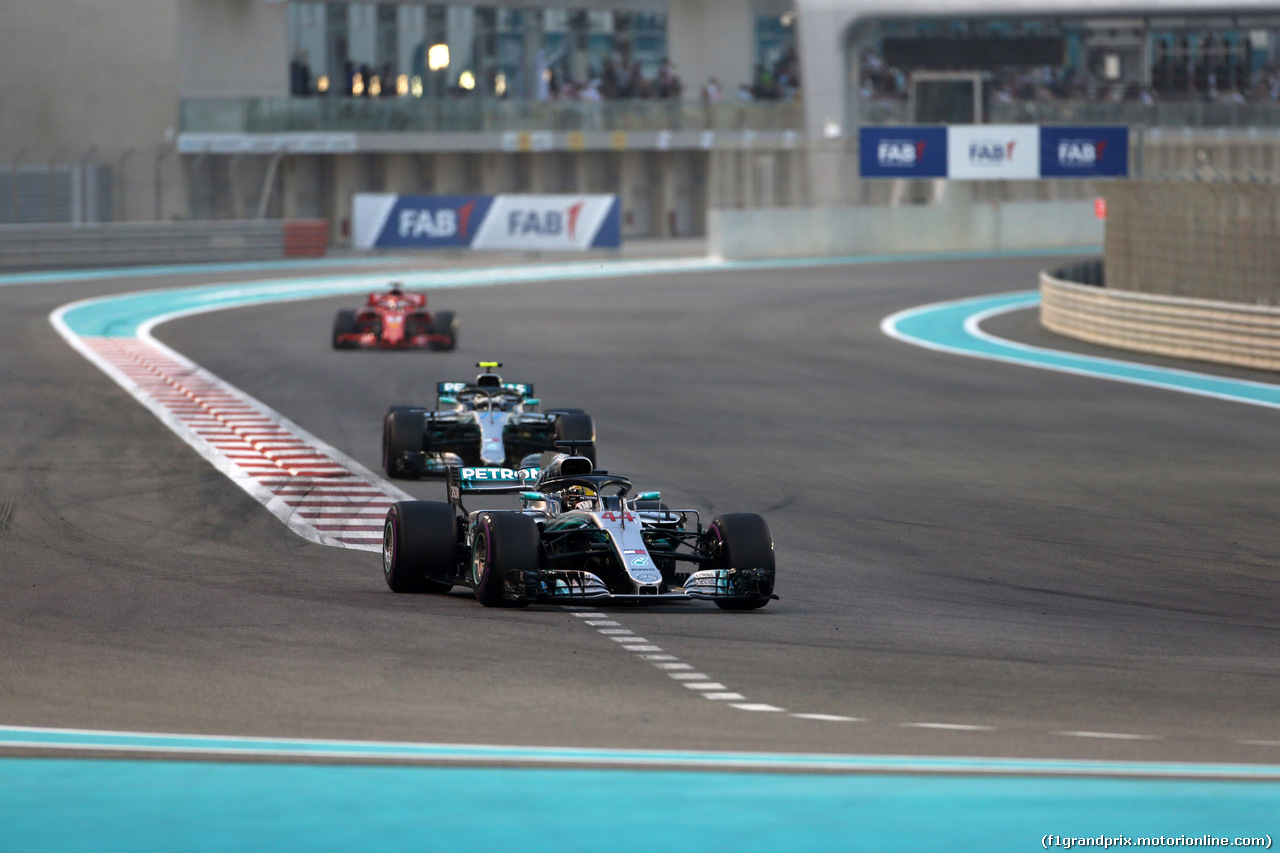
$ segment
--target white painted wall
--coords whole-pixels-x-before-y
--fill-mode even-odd
[[[259,0],[177,0],[178,15],[179,97],[286,97],[289,93],[289,63],[291,58],[287,3]]]
[[[696,99],[707,80],[713,76],[717,79],[722,99],[732,99],[740,83],[752,81],[755,48],[754,33],[754,13],[751,0],[668,0],[667,35],[669,55],[684,85],[685,97]]]
[[[711,255],[732,259],[1031,249],[1101,246],[1104,238],[1104,223],[1095,217],[1092,201],[1027,201],[974,205],[965,200],[929,206],[879,207],[856,206],[794,209],[712,210],[708,212],[708,250]]]
[[[166,145],[168,131],[178,123],[178,93],[177,8],[172,0],[46,0],[3,0],[0,4],[0,169],[6,170],[13,165],[46,168],[51,159],[58,165],[79,162],[89,153],[89,162],[106,165],[124,175],[122,212],[125,218],[150,218],[153,213],[157,147]],[[159,164],[166,198],[181,194],[176,158],[170,156]]]

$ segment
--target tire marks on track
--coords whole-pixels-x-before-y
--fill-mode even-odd
[[[411,497],[377,477],[351,458],[312,435],[277,412],[151,338],[74,337],[72,344],[221,472],[257,500],[298,535],[319,544],[370,551],[380,551],[384,516],[393,502]]]

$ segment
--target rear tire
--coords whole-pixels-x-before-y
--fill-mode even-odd
[[[594,467],[597,461],[596,449],[594,443],[596,435],[593,419],[588,415],[581,413],[567,413],[557,417],[554,426],[553,441],[573,441],[584,442],[578,445],[577,454],[590,459]]]
[[[402,501],[392,505],[384,522],[383,553],[384,577],[389,588],[395,593],[423,593],[444,594],[452,588],[452,581],[446,580],[456,572],[458,557],[457,525],[453,508],[448,504],[430,501]]]
[[[455,349],[457,344],[458,322],[453,311],[441,311],[434,314],[431,329],[432,335],[444,336],[447,340],[430,343],[430,349],[438,351],[451,351]]]
[[[424,421],[422,413],[411,409],[405,410],[397,407],[390,410],[384,418],[384,425],[382,449],[382,463],[386,474],[393,479],[405,479],[414,478],[412,474],[406,472],[401,462],[401,454],[407,452],[422,452],[424,448]]]
[[[539,571],[540,536],[536,522],[530,517],[514,512],[486,512],[479,517],[472,545],[471,576],[475,596],[482,605],[490,607],[526,607],[529,602],[522,592],[519,598],[514,600],[505,597],[505,579],[513,572],[522,576]]]
[[[761,516],[751,513],[735,513],[719,516],[713,520],[708,531],[710,536],[720,543],[718,557],[710,566],[716,569],[768,569],[768,582],[760,589],[758,598],[727,600],[716,600],[715,604],[723,610],[745,611],[763,608],[771,599],[775,568],[775,556],[773,540],[767,525]]]
[[[357,347],[355,343],[348,341],[339,341],[339,335],[359,334],[359,326],[356,320],[356,312],[352,310],[340,310],[336,315],[333,328],[332,346],[336,349],[351,349]]]

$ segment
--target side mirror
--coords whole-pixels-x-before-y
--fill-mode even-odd
[[[657,491],[651,491],[649,492],[642,492],[635,496],[634,501],[657,501],[661,500],[661,493]]]
[[[519,492],[519,498],[524,501],[543,501],[547,500],[547,496],[543,493],[534,491]]]
[[[442,396],[438,398],[438,405],[456,405],[457,401],[455,397],[449,396]]]

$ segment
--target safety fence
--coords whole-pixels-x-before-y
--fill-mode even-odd
[[[1280,305],[1280,185],[1234,181],[1214,182],[1114,182],[1100,186],[1107,205],[1105,261],[1108,287],[1120,290],[1257,305]]]
[[[265,221],[215,221],[144,223],[112,223],[77,225],[28,225],[0,226],[0,268],[9,270],[143,264],[265,260],[293,257],[320,257],[327,253],[328,224],[321,220],[273,220]]]
[[[1067,280],[1091,274],[1081,267],[1040,273],[1041,324],[1050,331],[1080,340],[1127,350],[1269,370],[1280,370],[1280,308],[1122,290],[1113,287],[1109,268],[1106,287]],[[1100,281],[1100,269],[1091,275]]]

